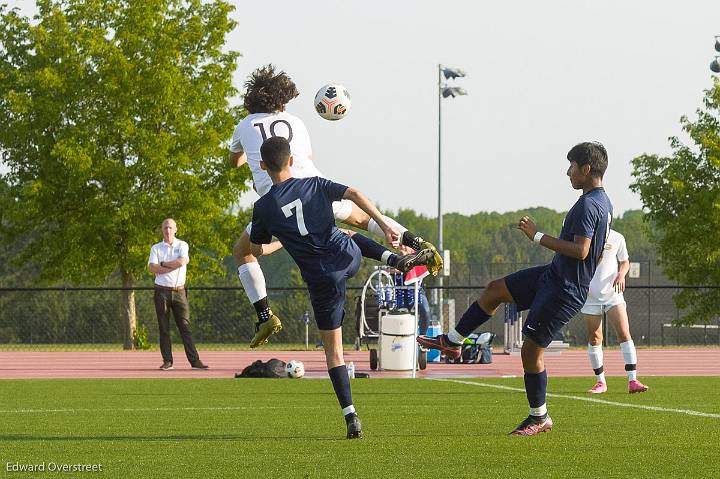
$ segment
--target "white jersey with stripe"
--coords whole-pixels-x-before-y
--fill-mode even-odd
[[[300,178],[317,176],[324,177],[312,160],[312,150],[308,131],[302,120],[294,115],[284,111],[272,113],[256,113],[248,115],[235,128],[230,147],[231,152],[245,152],[248,164],[251,170],[256,191],[261,196],[267,193],[272,185],[270,177],[260,166],[261,157],[260,148],[265,139],[276,136],[284,137],[289,141],[293,158],[293,164],[291,168],[293,177]]]

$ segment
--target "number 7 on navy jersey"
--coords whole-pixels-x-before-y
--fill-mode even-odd
[[[292,209],[295,208],[296,210],[296,218],[299,231],[301,236],[305,236],[309,234],[304,222],[303,209],[301,200],[299,198],[281,207],[281,209],[284,214],[286,218],[290,218],[293,214]]]

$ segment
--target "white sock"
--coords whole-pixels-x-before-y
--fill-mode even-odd
[[[530,407],[530,415],[533,416],[542,416],[546,414],[547,414],[547,409],[546,404],[544,404],[539,407],[535,408]]]
[[[385,239],[385,235],[383,231],[379,226],[375,220],[371,218],[368,223],[368,232],[369,232],[384,240]],[[396,230],[401,236],[407,229],[393,219],[386,216],[384,218],[385,222]]]
[[[356,411],[353,404],[348,406],[342,409],[342,412],[343,416],[347,416],[349,414],[355,413]]]
[[[385,263],[386,264],[388,264],[388,260],[391,256],[393,254],[391,251],[387,250],[383,252],[381,256],[381,261]]]
[[[238,268],[238,275],[248,298],[253,304],[261,299],[267,297],[266,286],[264,275],[258,262],[251,262],[240,265]]]
[[[602,345],[594,346],[588,343],[588,354],[590,361],[592,369],[596,370],[603,367],[603,354]],[[596,379],[597,381],[605,383],[605,377],[604,371],[596,375]]]
[[[448,339],[452,342],[458,344],[463,344],[465,337],[460,334],[453,328],[451,328],[448,333]]]
[[[624,361],[626,365],[633,365],[633,366],[637,364],[637,357],[633,339],[627,341],[620,344],[622,352]],[[636,380],[637,376],[636,368],[632,370],[626,370],[629,381]]]

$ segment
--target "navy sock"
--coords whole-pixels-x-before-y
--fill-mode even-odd
[[[352,405],[352,398],[349,378],[346,366],[343,363],[343,365],[332,368],[328,370],[336,395],[342,409]]]
[[[528,401],[531,408],[537,408],[546,403],[547,377],[546,369],[539,373],[531,373],[525,372],[524,376],[525,388]]]
[[[455,328],[458,333],[465,337],[469,336],[474,331],[481,325],[490,319],[492,316],[481,309],[476,300],[470,306],[461,318]]]
[[[265,297],[252,304],[255,308],[258,319],[260,323],[262,323],[268,320],[271,313],[267,297]]]
[[[362,256],[379,261],[382,261],[382,254],[389,249],[371,239],[356,233],[350,237],[358,246],[362,254]]]
[[[416,236],[409,231],[405,231],[402,236],[401,243],[406,246],[408,246],[416,250],[422,249],[422,242],[424,241],[422,237]]]

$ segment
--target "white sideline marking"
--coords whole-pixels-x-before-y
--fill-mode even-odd
[[[602,404],[614,406],[640,409],[661,412],[667,412],[683,414],[694,416],[714,418],[720,418],[720,414],[714,413],[706,413],[698,411],[683,409],[666,408],[662,407],[624,403],[599,399],[587,397],[551,393],[547,393],[548,397],[562,398]],[[427,380],[449,382],[499,389],[517,392],[525,392],[526,389],[507,386],[484,383],[442,378],[426,378]]]

